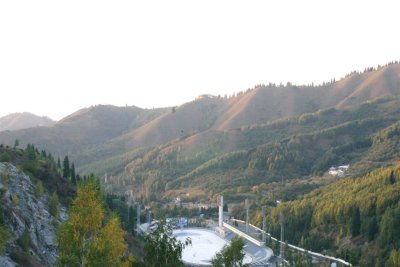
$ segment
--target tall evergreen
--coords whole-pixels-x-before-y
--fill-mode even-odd
[[[76,180],[76,176],[74,164],[73,162],[70,169],[71,181],[75,186],[77,182]]]
[[[361,220],[360,215],[360,211],[358,207],[356,206],[352,208],[351,226],[351,233],[353,237],[356,236],[358,236],[360,234]]]
[[[70,168],[68,156],[65,156],[63,163],[63,177],[67,178],[70,177]]]

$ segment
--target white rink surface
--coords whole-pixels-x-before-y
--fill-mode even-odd
[[[173,233],[177,240],[184,242],[187,238],[191,238],[192,245],[185,247],[182,253],[182,259],[185,263],[197,265],[211,265],[211,261],[215,254],[221,250],[228,242],[222,238],[212,231],[204,229],[183,229],[181,230],[174,230]],[[244,263],[250,263],[253,259],[249,256],[245,254]]]

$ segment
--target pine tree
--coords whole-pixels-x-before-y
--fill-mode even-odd
[[[389,180],[390,184],[394,184],[396,181],[394,174],[394,172],[392,169],[390,176],[389,175]]]
[[[360,211],[358,207],[353,207],[352,211],[351,224],[351,233],[353,237],[357,236],[360,234],[361,220],[360,215]]]
[[[75,170],[74,163],[72,163],[70,170],[71,182],[75,185],[77,184]]]
[[[68,156],[65,156],[63,163],[63,177],[67,178],[70,177],[70,168]]]

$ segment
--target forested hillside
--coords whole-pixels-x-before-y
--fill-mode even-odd
[[[58,253],[56,240],[57,226],[66,219],[66,208],[75,196],[75,187],[70,176],[66,175],[52,155],[43,150],[39,152],[31,143],[24,149],[19,148],[17,141],[13,148],[0,145],[0,266],[54,266]]]
[[[362,176],[348,177],[322,188],[316,190],[306,195],[301,199],[284,203],[272,210],[269,217],[272,223],[270,227],[271,232],[278,236],[280,231],[279,220],[279,213],[283,212],[285,219],[284,225],[285,229],[285,240],[310,250],[320,251],[346,259],[358,266],[399,266],[393,263],[400,255],[400,162],[394,166],[378,169]]]
[[[230,96],[216,96],[204,95],[180,106],[156,109],[143,109],[135,107],[96,106],[80,110],[51,126],[0,132],[0,161],[11,163],[30,176],[38,192],[54,193],[64,205],[70,203],[75,195],[75,186],[81,178],[76,172],[99,175],[104,192],[112,193],[105,198],[109,208],[117,212],[126,230],[133,231],[133,217],[122,196],[128,192],[143,204],[155,210],[179,196],[183,202],[213,202],[220,193],[229,204],[240,204],[232,209],[237,218],[243,215],[242,201],[249,198],[252,203],[252,214],[258,224],[260,216],[255,209],[263,205],[275,206],[276,200],[287,201],[270,212],[270,230],[275,236],[279,233],[278,214],[284,212],[287,241],[312,250],[329,252],[361,266],[390,266],[400,255],[399,217],[400,131],[400,64],[396,63],[352,73],[340,80],[316,85],[261,85]],[[331,166],[350,165],[342,177],[327,174]],[[70,255],[78,255],[73,246],[65,248],[67,252],[64,260],[68,260]],[[36,146],[46,149],[39,152]]]
[[[197,153],[197,146],[212,145],[214,140],[225,142],[222,153],[235,151],[240,146],[249,147],[246,142],[257,145],[266,144],[269,140],[242,138],[241,130],[248,127],[262,128],[269,124],[284,123],[303,115],[302,122],[314,118],[308,115],[318,112],[328,112],[332,109],[349,112],[363,103],[384,97],[396,96],[400,95],[400,64],[397,62],[375,68],[367,68],[364,72],[352,72],[338,82],[334,80],[317,85],[270,84],[256,86],[230,96],[214,96],[204,95],[181,106],[155,109],[144,109],[133,107],[96,106],[80,110],[50,127],[40,127],[0,133],[0,143],[12,145],[15,139],[19,139],[22,145],[32,143],[58,156],[67,155],[80,166],[80,171],[91,172],[92,165],[100,161],[108,161],[106,173],[121,173],[123,167],[118,159],[123,159],[124,164],[136,159],[134,150],[163,146],[171,142],[184,139],[193,148],[192,152]],[[306,126],[298,129],[292,128],[292,132],[286,133],[286,127],[281,130],[282,135],[303,134],[308,131]],[[336,121],[340,125],[346,121]],[[217,154],[221,151],[216,148]]]
[[[165,145],[131,153],[132,161],[126,165],[124,172],[113,186],[116,190],[131,187],[149,198],[154,199],[155,195],[161,197],[164,192],[168,195],[181,192],[183,188],[189,188],[204,197],[208,197],[209,193],[222,193],[228,197],[240,193],[236,190],[240,187],[241,193],[254,193],[253,187],[278,181],[323,175],[333,165],[349,164],[353,167],[349,170],[354,173],[363,173],[378,166],[388,165],[400,158],[398,145],[400,136],[396,129],[399,124],[400,102],[398,97],[387,97],[359,105],[345,110],[327,109],[283,120],[280,120],[263,125],[257,125],[215,134],[214,138],[201,134],[174,141]],[[100,170],[113,162],[104,161],[102,166],[97,164],[95,169]]]

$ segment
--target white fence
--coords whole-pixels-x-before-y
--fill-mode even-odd
[[[322,254],[314,252],[289,244],[288,243],[288,247],[315,257],[333,261],[348,266],[352,266],[351,263],[345,261],[345,260]],[[265,243],[259,241],[252,237],[244,233],[232,226],[224,222],[224,226],[230,230],[252,242],[256,244],[256,245],[260,244],[264,244]],[[273,237],[268,233],[266,233],[271,239],[276,241],[280,243],[282,243],[281,241]],[[263,230],[251,224],[248,225],[250,226],[257,230],[261,232],[262,234]],[[240,220],[234,219],[231,220],[245,224],[245,222]],[[232,228],[236,230],[232,230],[232,229]],[[240,232],[241,234],[237,233]],[[250,240],[253,239],[254,241]],[[254,242],[259,242],[257,243]]]

